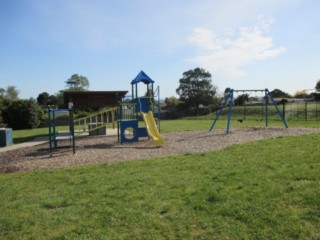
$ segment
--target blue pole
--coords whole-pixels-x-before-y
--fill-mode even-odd
[[[230,127],[230,122],[232,113],[233,101],[233,93],[234,93],[233,89],[231,89],[230,94],[230,103],[229,108],[228,119],[227,130],[226,132],[228,135]]]
[[[286,127],[287,129],[288,127],[288,126],[283,116],[283,115],[279,109],[276,102],[274,100],[271,93],[269,91],[268,94],[270,97],[273,103],[273,104],[275,107],[282,121]]]
[[[229,93],[224,102],[217,115],[210,129],[208,130],[211,131],[212,131],[213,127],[215,126],[216,122],[221,114],[226,105],[228,100],[230,97],[230,93]],[[233,91],[232,89],[230,92]]]
[[[268,94],[268,89],[265,89],[265,107],[266,121],[266,128],[268,125],[268,96],[267,92]]]

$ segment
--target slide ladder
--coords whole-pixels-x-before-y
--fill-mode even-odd
[[[147,132],[149,136],[152,140],[152,143],[157,146],[163,145],[164,144],[164,140],[163,136],[159,133],[152,111],[150,111],[147,113],[141,112],[141,114],[143,118],[146,125]]]

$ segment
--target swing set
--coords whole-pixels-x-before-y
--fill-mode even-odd
[[[270,98],[277,112],[280,117],[286,128],[288,128],[288,126],[283,115],[280,111],[277,104],[268,89],[260,90],[237,90],[231,89],[227,95],[224,102],[217,115],[212,125],[208,131],[212,131],[224,108],[229,104],[228,116],[228,120],[227,125],[226,134],[228,134],[230,129],[230,123],[232,114],[234,99],[234,93],[243,92],[243,93],[248,92],[264,92],[264,106],[265,122],[265,126],[268,127],[268,115],[269,117],[268,108],[268,98]],[[245,118],[245,105],[243,101],[244,109],[244,120]]]

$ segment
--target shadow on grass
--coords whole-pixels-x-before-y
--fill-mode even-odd
[[[44,134],[40,134],[38,135],[29,136],[23,137],[14,137],[13,139],[13,143],[16,144],[27,142],[31,141],[39,137],[44,137],[49,135]]]
[[[14,138],[13,141],[14,144],[24,143],[25,142],[31,141],[36,138],[33,136],[31,137],[22,137]]]

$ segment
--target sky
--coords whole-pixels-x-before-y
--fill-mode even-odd
[[[226,0],[220,1],[208,0],[41,0],[0,0],[0,87],[15,86],[20,91],[19,98],[36,98],[42,92],[54,94],[66,88],[65,81],[76,73],[89,78],[91,91],[103,91],[126,90],[131,92],[131,82],[141,70],[151,77],[160,88],[160,95],[162,99],[173,96],[177,97],[176,90],[184,72],[197,67],[203,68],[212,74],[212,83],[221,93],[228,87],[235,89],[278,89],[293,94],[304,89],[313,89],[320,78],[320,0]],[[139,86],[139,94],[144,95],[146,86]]]

